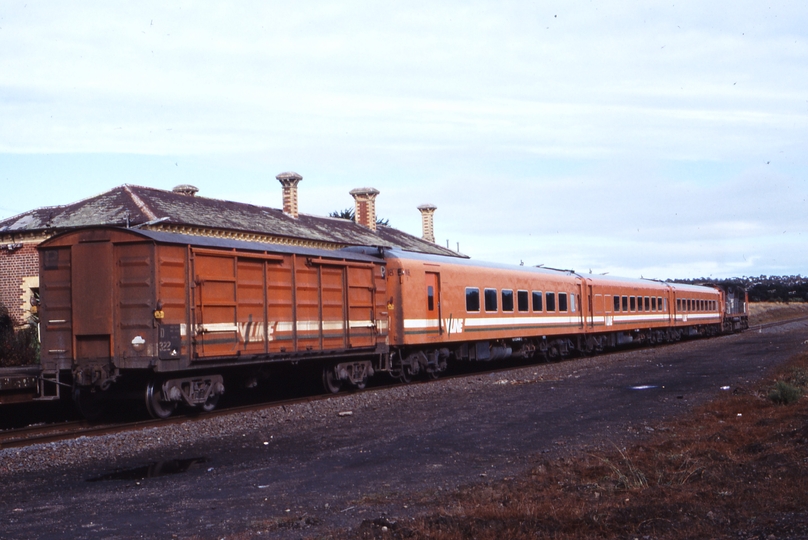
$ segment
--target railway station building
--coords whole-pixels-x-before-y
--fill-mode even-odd
[[[380,191],[372,188],[360,188],[349,191],[354,199],[355,221],[300,213],[298,209],[298,185],[303,178],[293,171],[276,175],[282,187],[283,208],[279,209],[197,196],[198,189],[190,185],[179,185],[171,191],[132,185],[122,185],[93,197],[62,206],[38,208],[0,221],[0,304],[6,307],[15,321],[21,324],[30,320],[39,288],[39,261],[37,246],[43,241],[61,232],[84,226],[115,226],[277,244],[302,246],[323,249],[338,249],[350,246],[372,246],[395,247],[408,251],[458,257],[465,256],[434,243],[433,223],[434,205],[422,205],[417,208],[422,214],[422,236],[418,237],[388,226],[377,225],[375,200]]]

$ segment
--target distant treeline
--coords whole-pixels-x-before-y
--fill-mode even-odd
[[[808,277],[796,276],[768,276],[762,275],[757,277],[749,277],[731,278],[718,280],[705,278],[686,280],[668,280],[669,282],[691,284],[717,284],[721,285],[728,284],[742,287],[748,291],[750,302],[808,302]]]

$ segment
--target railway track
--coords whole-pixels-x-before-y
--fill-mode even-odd
[[[42,444],[88,436],[98,436],[153,427],[181,424],[187,422],[194,422],[226,415],[257,411],[273,408],[328,399],[334,396],[333,393],[310,396],[224,408],[200,415],[185,415],[175,416],[165,419],[152,419],[121,423],[114,423],[99,425],[90,423],[85,420],[64,422],[54,424],[36,425],[0,432],[0,449],[30,446],[36,444]],[[452,374],[440,378],[448,379],[489,374],[499,372],[507,372],[525,367],[524,363],[509,366],[494,366],[488,369],[479,369]],[[790,323],[808,321],[808,316],[750,326],[749,331],[758,331]],[[358,393],[377,390],[403,383],[392,382],[376,385],[363,390],[354,390]],[[414,380],[411,384],[423,384],[431,382],[430,380]]]

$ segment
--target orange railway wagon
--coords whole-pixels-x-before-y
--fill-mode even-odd
[[[64,381],[72,381],[74,398],[85,415],[94,416],[113,393],[141,391],[149,412],[158,418],[170,415],[179,403],[211,410],[224,390],[225,374],[236,368],[260,367],[269,363],[318,359],[323,364],[324,378],[336,390],[343,379],[362,386],[387,352],[386,335],[387,316],[384,260],[360,253],[327,251],[140,230],[100,227],[72,231],[51,238],[40,246],[43,393],[58,394]]]

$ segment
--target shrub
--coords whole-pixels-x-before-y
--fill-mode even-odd
[[[775,386],[769,393],[769,399],[778,404],[790,404],[798,401],[802,394],[802,391],[798,387],[781,380],[776,382]]]
[[[28,325],[16,330],[13,320],[4,306],[0,305],[0,367],[6,367],[28,365],[38,363],[39,355],[39,339],[36,325]]]

